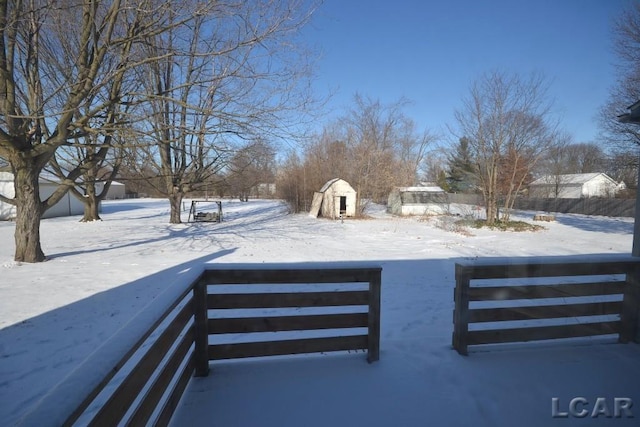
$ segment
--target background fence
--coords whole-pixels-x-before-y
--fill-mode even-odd
[[[516,199],[514,209],[546,212],[569,213],[618,217],[635,217],[635,199],[595,198],[565,199],[543,198],[521,198]],[[482,206],[484,203],[481,195],[471,194],[447,194],[449,203],[457,203]]]
[[[453,346],[460,354],[466,355],[468,345],[491,344],[614,334],[618,334],[621,342],[635,340],[639,302],[640,261],[629,257],[618,259],[590,259],[563,261],[561,257],[548,261],[540,260],[522,261],[506,264],[483,261],[456,264],[456,275]],[[532,325],[530,321],[556,319],[555,324]],[[530,300],[546,299],[542,304],[532,306]],[[541,278],[553,278],[552,283],[539,284]],[[506,285],[523,278],[527,279],[524,284]],[[484,326],[473,330],[468,329],[470,325],[484,324]],[[470,303],[475,303],[476,307],[470,307]],[[508,326],[504,326],[506,322],[513,322]],[[525,326],[522,321],[529,321]]]

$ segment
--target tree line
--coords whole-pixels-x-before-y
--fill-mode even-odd
[[[44,0],[0,1],[0,155],[14,175],[15,197],[0,195],[2,201],[16,206],[15,261],[33,262],[45,260],[39,233],[41,215],[70,191],[86,204],[84,220],[98,219],[98,205],[113,178],[119,175],[146,181],[171,203],[171,223],[179,223],[182,197],[222,177],[229,178],[251,168],[250,152],[258,152],[265,141],[288,137],[313,102],[308,89],[312,58],[295,37],[308,21],[316,5],[305,0],[277,0],[266,2],[223,0],[214,2],[151,0],[67,0],[52,2]],[[56,176],[60,184],[52,195],[41,201],[38,180],[44,170]],[[107,181],[101,194],[96,191],[96,181]]]
[[[317,5],[303,0],[277,0],[266,2],[227,0],[212,2],[152,0],[122,0],[0,1],[0,166],[14,173],[15,197],[0,194],[0,200],[16,206],[15,261],[44,261],[39,232],[41,215],[70,191],[85,204],[84,221],[99,219],[98,206],[114,178],[126,181],[128,189],[168,198],[171,208],[170,223],[180,223],[181,200],[188,194],[232,194],[245,201],[256,184],[275,182],[279,197],[287,200],[294,212],[308,210],[314,193],[327,181],[340,176],[357,190],[361,211],[368,201],[384,203],[391,188],[433,180],[449,191],[482,193],[489,222],[508,218],[515,199],[532,179],[538,175],[603,171],[629,185],[636,185],[639,126],[617,120],[640,96],[640,4],[632,4],[613,25],[618,78],[598,118],[606,147],[589,142],[576,144],[563,132],[549,95],[549,80],[541,74],[524,75],[501,70],[487,71],[472,82],[449,127],[454,142],[442,150],[443,136],[426,129],[419,129],[405,111],[410,101],[403,98],[389,104],[363,94],[355,94],[351,107],[309,139],[304,135],[305,125],[314,123],[317,103],[308,86],[313,73],[313,58],[298,38],[300,30],[308,23]],[[46,171],[61,182],[54,193],[41,201],[38,178]],[[277,141],[292,141],[289,152],[277,154]],[[104,187],[100,192],[95,183],[104,181]]]
[[[417,131],[415,123],[403,112],[409,101],[403,99],[387,104],[360,94],[355,94],[352,107],[333,122],[323,127],[321,134],[313,137],[301,147],[291,150],[286,156],[279,167],[276,184],[279,197],[287,201],[294,212],[307,211],[310,207],[314,192],[319,190],[330,179],[341,178],[350,183],[357,192],[357,205],[361,212],[366,205],[365,201],[385,202],[390,190],[394,187],[414,184],[425,159],[437,137],[427,130]]]

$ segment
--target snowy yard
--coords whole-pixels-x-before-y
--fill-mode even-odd
[[[111,338],[135,327],[131,319],[154,306],[173,289],[188,282],[190,270],[204,263],[276,263],[364,261],[382,266],[381,361],[368,365],[365,353],[309,355],[211,363],[210,377],[193,379],[174,418],[174,426],[408,426],[447,425],[452,426],[637,425],[640,411],[640,345],[619,345],[614,338],[588,338],[567,342],[552,342],[471,349],[469,357],[460,356],[451,347],[455,261],[491,257],[552,256],[587,254],[630,254],[634,220],[561,214],[542,231],[519,233],[469,229],[462,233],[445,230],[437,218],[397,218],[378,211],[366,220],[331,221],[290,214],[278,201],[223,202],[224,223],[168,224],[168,201],[142,199],[104,202],[102,222],[80,224],[77,217],[43,220],[41,232],[43,248],[50,261],[34,265],[13,263],[13,223],[0,221],[0,416],[3,425],[30,424],[31,420],[56,420],[51,408],[66,397],[54,394],[86,361],[108,363],[101,346]],[[634,418],[552,418],[552,398],[558,398],[560,412],[566,412],[571,398],[584,397],[589,411],[598,397],[606,398],[613,416],[614,397],[632,398]],[[516,214],[516,219],[531,220],[533,212]]]

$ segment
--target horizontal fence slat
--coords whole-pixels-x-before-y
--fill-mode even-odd
[[[555,298],[620,294],[624,293],[625,281],[611,281],[609,282],[574,284],[542,285],[506,286],[476,287],[470,287],[468,293],[470,301],[490,301],[524,299]]]
[[[537,319],[557,318],[620,314],[622,307],[622,301],[608,302],[575,304],[518,307],[496,308],[469,309],[469,323],[487,322],[510,321]]]
[[[182,370],[179,374],[178,379],[174,384],[169,394],[160,411],[158,418],[154,421],[154,426],[168,426],[175,411],[188,384],[195,369],[195,360],[193,352],[189,357],[187,362]]]
[[[96,397],[122,368],[128,362],[131,357],[144,343],[148,338],[165,319],[169,316],[185,297],[192,292],[192,284],[182,292],[165,310],[154,322],[150,327],[136,342],[116,364],[109,372],[94,388],[85,398],[79,406],[72,412],[64,423],[64,426],[72,426]],[[192,304],[191,299],[187,304]]]
[[[340,306],[355,305],[368,305],[368,291],[344,291],[342,292],[319,292],[275,293],[252,293],[230,294],[207,294],[207,305],[209,309],[236,309],[261,308],[304,307]]]
[[[235,284],[290,284],[313,283],[339,283],[368,282],[374,273],[381,271],[381,268],[344,268],[340,269],[266,269],[262,270],[226,269],[211,269],[207,270],[203,273],[203,277],[207,284],[213,285],[220,284],[230,285]]]
[[[511,264],[462,265],[465,274],[467,274],[473,279],[516,278],[577,276],[609,275],[614,274],[624,274],[630,272],[635,264],[635,261],[613,261],[605,263],[591,262],[569,263],[533,263]]]
[[[607,322],[589,323],[569,325],[547,326],[523,328],[515,328],[495,330],[481,330],[469,331],[467,337],[467,344],[471,345],[490,344],[512,342],[524,342],[529,341],[568,338],[600,335],[615,334],[619,333],[621,321],[611,321]]]
[[[271,356],[310,353],[367,349],[368,343],[367,335],[359,335],[355,336],[349,336],[322,338],[310,338],[306,339],[243,343],[227,344],[218,344],[209,346],[209,356],[210,360]]]
[[[239,318],[221,318],[209,319],[208,324],[208,328],[209,334],[242,333],[287,331],[300,330],[309,330],[343,328],[368,327],[368,317],[367,313],[351,313],[349,314],[330,314],[326,315],[286,316],[253,317]]]
[[[184,359],[193,344],[194,338],[194,329],[192,325],[187,332],[181,339],[170,358],[164,366],[145,395],[129,420],[127,424],[133,426],[145,425],[153,413],[164,393]]]
[[[173,320],[150,347],[138,363],[123,380],[111,396],[99,410],[90,425],[94,426],[107,425],[114,425],[123,417],[161,361],[164,355],[168,351],[184,328],[186,324],[192,316],[193,308],[191,300],[181,309]]]

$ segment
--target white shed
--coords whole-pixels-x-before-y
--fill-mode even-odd
[[[406,215],[435,215],[444,213],[447,200],[446,192],[441,187],[434,185],[429,186],[403,187],[395,187],[389,195],[387,205],[387,211],[392,214],[405,216]]]
[[[619,191],[627,187],[623,182],[618,183],[614,180],[604,173],[586,173],[582,174],[546,175],[532,182],[529,186],[529,196],[541,198],[579,198],[602,197],[613,197]]]
[[[106,200],[123,199],[126,197],[125,184],[116,181],[112,181],[106,196],[103,198]],[[99,195],[104,187],[104,182],[97,182],[96,185],[96,190]]]
[[[81,215],[85,212],[83,203],[67,192],[63,198],[55,205],[49,209],[43,214],[42,218],[47,218],[76,215]],[[15,197],[14,184],[14,175],[10,172],[0,171],[0,193],[6,197],[11,198]],[[39,181],[40,193],[41,200],[48,198],[57,188],[58,184],[54,178],[41,177]],[[16,214],[16,207],[12,205],[0,201],[0,220],[10,220],[15,218]]]
[[[354,217],[356,214],[357,193],[346,180],[335,178],[326,183],[320,190],[314,194],[312,205],[310,212],[310,216],[317,217],[319,213],[322,217],[335,219],[341,217]]]

